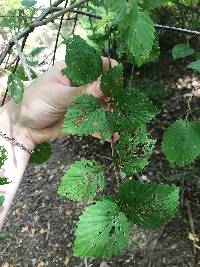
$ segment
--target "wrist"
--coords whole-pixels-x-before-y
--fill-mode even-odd
[[[28,149],[29,149],[33,150],[36,144],[35,144],[30,135],[27,129],[24,125],[21,124],[20,119],[20,105],[17,105],[11,101],[6,104],[0,109],[0,130],[8,136],[8,137],[13,138],[19,143],[21,144]]]

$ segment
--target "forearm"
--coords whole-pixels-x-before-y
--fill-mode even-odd
[[[11,142],[0,136],[0,146],[4,146],[8,153],[8,158],[5,162],[3,166],[0,170],[0,176],[4,176],[10,180],[12,183],[0,186],[0,195],[3,195],[5,198],[5,202],[0,208],[0,230],[4,220],[15,195],[18,187],[20,183],[25,169],[30,157],[30,154],[19,147],[15,145],[11,144]],[[22,144],[29,149],[33,149],[34,145],[32,141],[28,138],[28,134],[26,129],[19,124],[17,116],[15,115],[19,113],[15,111],[19,107],[12,103],[8,103],[7,105],[3,107],[0,111],[0,130],[8,135],[7,136],[15,138],[18,142]]]

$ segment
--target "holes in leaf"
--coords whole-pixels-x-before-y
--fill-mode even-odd
[[[115,231],[115,227],[113,226],[112,226],[109,232],[109,237],[112,237]]]
[[[94,248],[96,247],[96,243],[97,242],[93,241],[91,246]]]

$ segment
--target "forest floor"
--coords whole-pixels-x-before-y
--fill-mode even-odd
[[[159,229],[147,230],[132,228],[132,237],[124,253],[105,262],[101,260],[88,260],[88,264],[82,259],[72,256],[72,246],[74,238],[75,225],[84,205],[60,198],[57,193],[58,184],[66,168],[76,160],[82,157],[96,159],[103,163],[107,166],[106,172],[107,176],[107,192],[112,192],[116,190],[116,181],[113,172],[110,168],[110,162],[106,157],[112,156],[109,143],[102,144],[96,139],[92,137],[83,138],[71,136],[58,139],[52,142],[54,154],[47,162],[39,165],[29,165],[26,170],[21,184],[0,236],[0,267],[41,267],[45,266],[52,267],[62,267],[66,266],[73,267],[84,266],[119,267],[123,266],[136,267],[174,267],[178,266],[185,267],[200,266],[200,228],[200,159],[190,166],[181,168],[171,165],[167,162],[161,151],[160,144],[164,131],[174,120],[185,117],[187,113],[187,103],[192,91],[200,89],[200,77],[196,76],[185,68],[187,62],[178,61],[174,63],[170,60],[161,59],[159,63],[151,65],[151,70],[147,67],[133,77],[137,84],[144,85],[145,81],[154,80],[153,94],[157,94],[161,88],[161,81],[167,94],[162,105],[160,105],[161,112],[150,126],[151,135],[158,140],[151,162],[140,175],[144,178],[156,183],[174,183],[181,187],[180,212],[176,218]],[[200,98],[196,94],[191,101],[192,112],[199,117]]]

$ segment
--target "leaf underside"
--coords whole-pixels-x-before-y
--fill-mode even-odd
[[[200,122],[196,121],[190,122],[182,120],[178,120],[171,124],[170,126],[165,132],[162,143],[162,149],[168,161],[175,163],[180,166],[184,166],[189,164],[192,162],[199,156],[200,152]]]
[[[121,252],[123,249],[129,238],[129,224],[127,219],[125,215],[121,212],[116,204],[112,200],[104,199],[99,201],[94,205],[87,207],[83,213],[80,217],[75,234],[76,237],[74,247],[74,255],[84,257],[109,258]]]
[[[179,44],[175,46],[174,46],[172,50],[172,55],[174,60],[176,59],[185,57],[193,54],[195,50],[194,49],[189,47],[188,45],[184,44]]]
[[[18,76],[14,74],[10,74],[8,77],[8,81],[7,83],[8,87],[8,91],[10,95],[13,99],[16,104],[18,104],[22,101],[24,90],[24,86],[22,82],[18,77]]]

